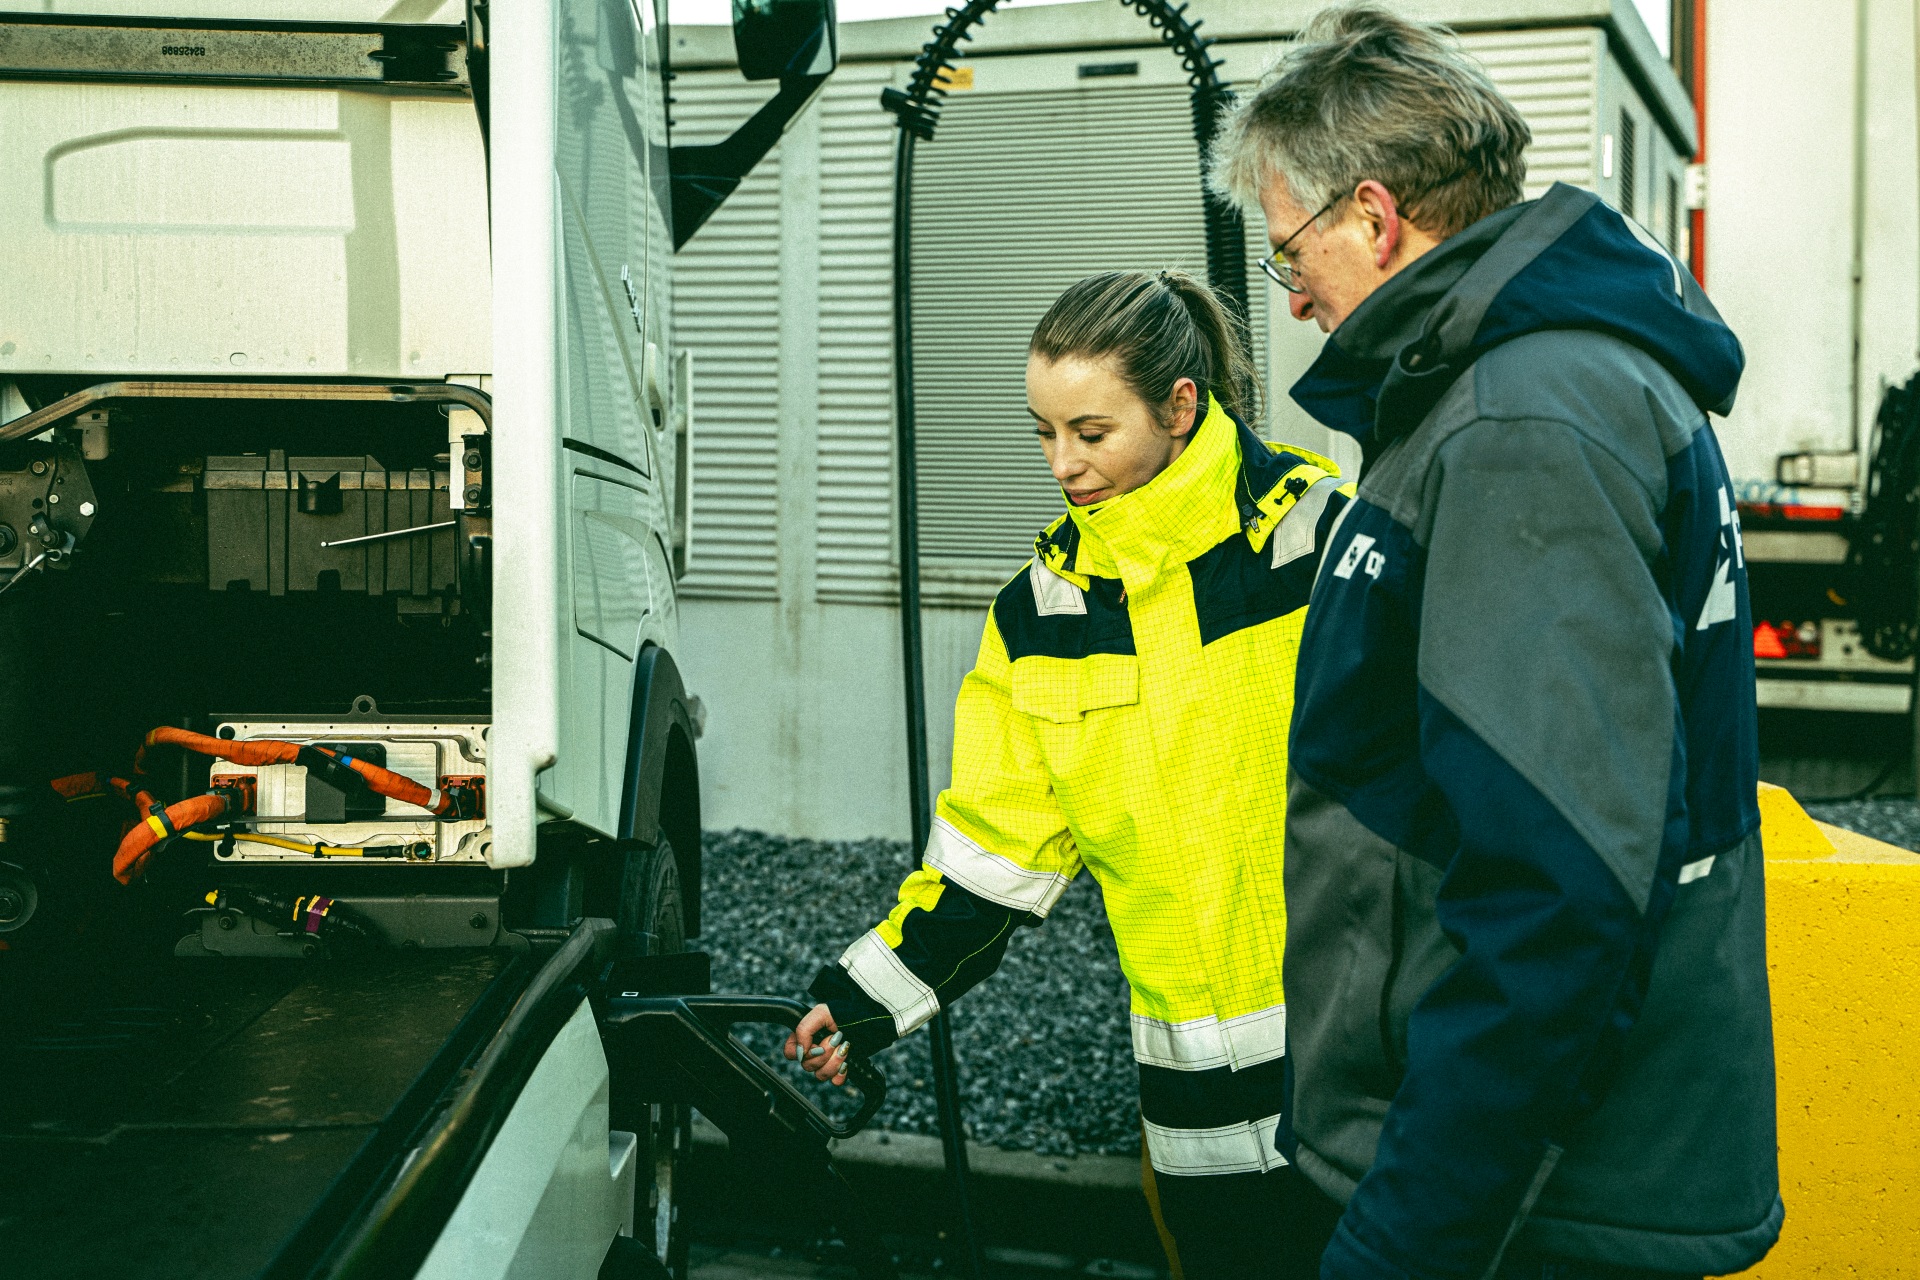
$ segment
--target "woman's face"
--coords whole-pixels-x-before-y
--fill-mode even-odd
[[[1164,426],[1149,405],[1126,383],[1111,360],[1067,356],[1053,362],[1035,354],[1028,359],[1026,378],[1029,411],[1053,476],[1076,507],[1102,502],[1145,485],[1174,461],[1190,439],[1196,408],[1196,388],[1191,378],[1178,381],[1172,394],[1170,424]]]

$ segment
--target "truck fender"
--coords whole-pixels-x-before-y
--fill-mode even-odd
[[[688,935],[698,934],[701,902],[699,790],[694,724],[684,683],[670,652],[651,642],[644,646],[634,668],[633,699],[618,837],[653,844],[664,834],[671,842],[677,862]]]

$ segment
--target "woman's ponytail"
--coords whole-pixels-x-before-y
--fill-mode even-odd
[[[1261,411],[1261,387],[1236,315],[1205,283],[1184,271],[1169,269],[1156,272],[1111,272],[1084,278],[1061,295],[1043,316],[1031,339],[1029,352],[1052,362],[1070,356],[1092,359],[1114,358],[1128,384],[1157,411],[1165,409],[1179,379],[1190,378],[1242,421],[1253,425]]]
[[[1159,277],[1178,295],[1209,353],[1212,373],[1209,387],[1227,410],[1249,424],[1258,420],[1262,409],[1260,381],[1238,319],[1208,285],[1186,272],[1163,270]]]

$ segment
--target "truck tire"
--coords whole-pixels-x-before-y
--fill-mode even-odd
[[[650,845],[635,841],[623,841],[615,908],[616,944],[625,954],[672,954],[684,951],[686,938],[677,860],[669,840],[663,835]]]
[[[692,1109],[684,1104],[649,1104],[633,1120],[644,1157],[635,1192],[634,1238],[649,1249],[675,1280],[686,1280],[689,1236],[681,1219],[680,1193],[684,1187],[682,1177],[692,1150]],[[629,841],[622,865],[616,918],[618,945],[628,954],[672,954],[685,950],[685,934],[677,862],[670,843],[663,834],[652,846]]]

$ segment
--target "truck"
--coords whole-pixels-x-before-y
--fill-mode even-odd
[[[772,98],[721,143],[674,145],[665,0],[59,0],[0,17],[0,131],[10,175],[0,186],[0,953],[0,1266],[8,1276],[684,1275],[687,1247],[675,1187],[695,1105],[752,1148],[808,1161],[864,1117],[830,1119],[730,1036],[737,1023],[797,1019],[793,1001],[711,995],[700,934],[699,704],[675,661],[693,368],[668,327],[672,258],[819,90],[838,60],[832,0],[736,0],[734,30],[744,76],[777,82]],[[883,1084],[861,1076],[869,1115]]]
[[[1840,739],[1884,738],[1891,754],[1903,751],[1898,717],[1911,715],[1920,549],[1914,520],[1920,452],[1914,449],[1920,355],[1920,132],[1916,132],[1915,11],[1909,0],[1863,0],[1834,8],[1819,39],[1806,39],[1802,15],[1756,0],[1693,0],[1682,7],[1694,43],[1692,91],[1703,116],[1704,149],[1694,178],[1694,267],[1746,349],[1748,366],[1735,408],[1719,433],[1734,484],[1753,601],[1759,700],[1764,717],[1790,726],[1773,748],[1785,754],[1818,755],[1823,749],[1792,741],[1817,731],[1808,712],[1842,725]]]

